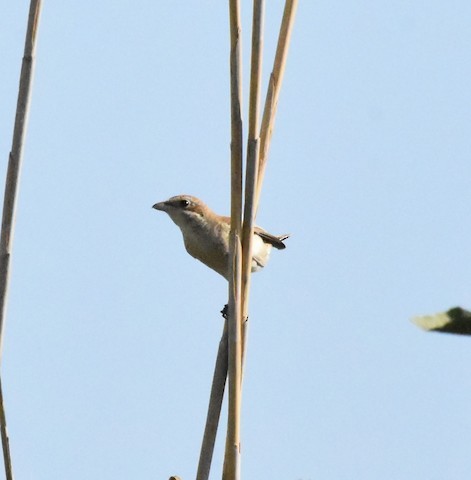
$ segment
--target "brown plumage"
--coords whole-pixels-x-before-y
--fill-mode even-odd
[[[186,250],[189,254],[220,274],[227,279],[228,275],[229,251],[230,217],[217,215],[205,204],[197,198],[189,195],[179,195],[160,203],[156,203],[153,208],[167,213],[173,221],[180,229],[182,233]],[[283,249],[287,246],[282,242],[290,235],[273,235],[259,227],[254,227],[254,236],[252,244],[252,272],[262,269],[268,261],[272,246],[278,249]]]

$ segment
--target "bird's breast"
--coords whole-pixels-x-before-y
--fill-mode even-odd
[[[229,224],[219,222],[212,224],[204,222],[192,222],[180,227],[183,235],[185,247],[188,253],[227,279],[229,270],[229,240],[230,228]],[[251,271],[254,272],[262,269],[268,261],[271,249],[271,245],[264,242],[262,238],[258,235],[254,233],[252,245],[252,260]]]
[[[217,272],[227,278],[228,267],[229,245],[228,241],[229,233],[224,229],[205,224],[200,225],[194,224],[182,229],[185,247],[189,254]]]

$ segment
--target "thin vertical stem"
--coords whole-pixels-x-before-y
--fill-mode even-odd
[[[263,33],[264,0],[254,0],[253,9],[250,85],[248,142],[247,147],[247,163],[245,187],[244,218],[242,236],[242,250],[243,254],[242,265],[242,364],[244,364],[248,323],[248,312],[252,255],[252,245],[254,218],[257,207],[254,203],[255,199],[255,191],[258,175],[259,153],[259,132],[260,98],[262,67]]]
[[[254,0],[253,9],[251,60],[250,85],[249,112],[248,132],[249,138],[258,138],[260,102],[260,89],[262,73],[263,32],[265,0]]]
[[[256,190],[256,205],[258,205],[265,171],[270,143],[275,121],[276,111],[284,73],[290,40],[298,1],[296,0],[286,0],[279,36],[275,57],[273,69],[271,74],[265,103],[260,136],[260,150],[259,169]]]
[[[287,0],[284,13],[273,70],[267,94],[261,131],[259,136],[260,89],[262,57],[264,0],[254,0],[249,110],[249,128],[247,148],[247,170],[245,182],[244,224],[241,229],[243,155],[242,150],[242,123],[241,42],[240,9],[239,0],[229,0],[231,49],[230,54],[231,116],[231,217],[229,295],[227,330],[227,337],[223,334],[217,359],[205,432],[198,470],[197,480],[207,480],[209,473],[224,388],[224,382],[220,376],[223,369],[222,349],[223,339],[227,338],[229,383],[229,411],[223,474],[223,480],[240,480],[240,417],[242,368],[246,342],[251,264],[251,253],[255,213],[258,206],[265,165],[259,171],[259,161],[266,162],[286,58],[287,51],[297,0]]]
[[[241,225],[242,198],[243,144],[242,111],[242,83],[241,42],[240,9],[239,0],[230,0],[230,67],[231,112],[231,236],[240,235]]]
[[[196,480],[208,480],[209,476],[220,415],[223,398],[228,368],[228,329],[226,320],[220,342],[214,372],[206,423],[201,450],[197,473]]]
[[[0,415],[1,429],[2,447],[4,463],[6,478],[6,480],[13,480],[13,473],[8,435],[6,422],[5,411],[3,401],[3,393],[1,381],[0,377]]]
[[[240,475],[240,443],[241,351],[241,250],[240,242],[241,234],[242,194],[243,135],[241,114],[242,110],[241,38],[240,4],[238,0],[229,0],[230,20],[230,58],[231,112],[231,216],[230,249],[228,337],[229,403],[227,435],[223,475],[224,480],[238,480]]]
[[[41,0],[31,0],[29,12],[24,52],[20,77],[18,97],[12,143],[12,147],[10,152],[6,179],[0,240],[0,360],[2,351],[9,281],[10,264],[19,181],[30,102],[36,44],[36,37],[41,8]],[[6,476],[7,480],[12,480],[13,476],[2,389],[0,384],[0,425],[2,441],[2,445]]]
[[[233,261],[233,276],[229,282],[230,290],[229,294],[228,339],[228,362],[229,380],[228,423],[224,464],[222,480],[240,480],[240,422],[241,400],[241,314],[240,306],[241,302],[240,294],[241,272],[241,246],[239,237],[235,235],[233,250],[234,254]]]
[[[31,0],[24,53],[20,78],[16,113],[11,152],[10,153],[5,188],[2,223],[0,242],[0,355],[3,338],[9,279],[10,258],[12,246],[19,180],[30,102],[37,28],[40,14],[41,0]]]

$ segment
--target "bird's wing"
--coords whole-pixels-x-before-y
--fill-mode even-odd
[[[258,235],[266,243],[270,244],[274,247],[281,250],[286,248],[286,245],[282,242],[290,236],[290,234],[285,234],[277,236],[271,234],[260,227],[254,225],[254,234]],[[231,219],[230,217],[221,217],[224,221],[230,225]]]
[[[282,242],[289,237],[289,234],[279,235],[281,236],[276,236],[271,234],[259,227],[255,226],[254,229],[254,233],[262,238],[265,242],[270,244],[274,247],[278,249],[286,249],[286,245]]]

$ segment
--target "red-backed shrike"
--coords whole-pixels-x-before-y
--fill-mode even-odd
[[[179,195],[162,202],[153,205],[154,209],[166,212],[181,231],[186,249],[189,254],[220,274],[228,280],[229,262],[229,249],[230,217],[222,216],[216,214],[198,198],[188,195]],[[269,258],[271,248],[284,249],[286,245],[282,242],[290,235],[275,236],[258,227],[254,227],[254,233],[252,245],[252,272],[260,270],[265,266]]]

